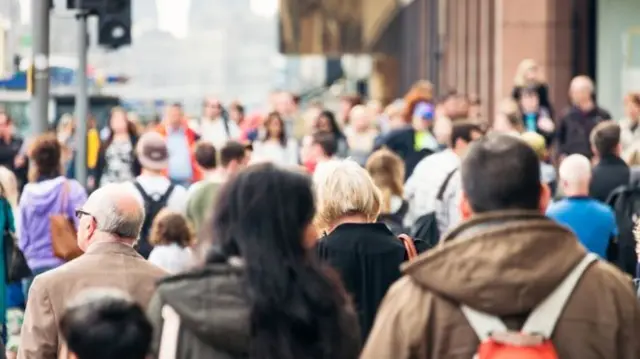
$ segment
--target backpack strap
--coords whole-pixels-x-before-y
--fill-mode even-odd
[[[166,191],[163,195],[158,201],[158,203],[163,203],[161,204],[166,205],[168,201],[168,200],[176,186],[174,185],[176,184],[171,183]]]
[[[453,176],[458,170],[458,168],[455,168],[454,170],[448,173],[443,182],[438,192],[436,197],[437,201],[442,201],[445,192],[447,188],[449,183]]]
[[[541,335],[546,338],[550,338],[554,330],[556,324],[570,297],[578,282],[586,270],[592,263],[598,259],[596,255],[589,253],[582,260],[550,295],[540,304],[535,308],[526,321],[521,331],[527,334],[536,334]]]
[[[133,182],[133,183],[135,187],[139,192],[143,198],[143,201],[146,203],[152,202],[153,200],[149,195],[144,189],[140,183],[137,180]]]
[[[531,335],[535,334],[543,336],[545,338],[550,338],[557,322],[570,296],[581,277],[590,264],[597,260],[597,256],[593,254],[589,253],[582,260],[549,296],[542,301],[532,312],[526,321],[521,331],[523,333]],[[472,328],[481,342],[487,339],[494,333],[507,332],[508,328],[499,318],[476,310],[465,305],[461,305],[461,310]]]

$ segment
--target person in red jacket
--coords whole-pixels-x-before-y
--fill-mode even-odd
[[[167,171],[168,178],[174,183],[187,187],[191,184],[201,179],[201,174],[199,169],[195,160],[194,149],[199,137],[189,126],[183,114],[182,107],[180,104],[176,103],[168,106],[165,111],[165,116],[162,122],[157,128],[157,132],[161,134],[166,140],[169,154],[169,163]]]

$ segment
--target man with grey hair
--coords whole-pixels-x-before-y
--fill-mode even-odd
[[[558,150],[561,157],[567,156],[576,153],[591,158],[593,155],[589,140],[590,133],[597,124],[603,121],[611,119],[611,116],[609,112],[597,106],[595,99],[595,87],[593,81],[588,77],[583,75],[575,77],[570,84],[569,94],[572,105],[564,114],[560,119],[557,131]]]
[[[550,205],[547,210],[547,216],[568,227],[575,233],[579,241],[590,251],[605,259],[613,261],[617,258],[617,239],[618,231],[614,212],[610,207],[589,196],[589,189],[592,176],[590,160],[579,154],[574,154],[565,158],[559,167],[560,187],[565,198]]]
[[[82,291],[96,287],[120,289],[129,295],[144,308],[148,303],[155,289],[156,281],[166,275],[164,271],[148,262],[137,253],[133,246],[140,233],[144,216],[144,209],[134,194],[121,184],[111,184],[97,190],[88,199],[84,206],[75,212],[79,219],[78,234],[78,245],[86,253],[78,258],[44,274],[37,276],[31,287],[23,324],[21,342],[17,358],[47,358],[68,357],[68,351],[63,341],[56,322],[63,314],[69,301]]]

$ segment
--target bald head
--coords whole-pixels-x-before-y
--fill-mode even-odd
[[[561,180],[564,193],[569,196],[587,195],[589,186],[591,179],[591,163],[585,156],[578,154],[574,154],[565,158],[561,164],[559,170],[559,175]]]
[[[135,194],[122,184],[109,184],[93,192],[85,204],[84,209],[94,217],[99,231],[112,234],[125,239],[137,239],[139,235],[145,217],[144,209],[135,196]]]

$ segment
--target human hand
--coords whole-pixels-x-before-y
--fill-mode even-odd
[[[543,117],[539,119],[537,124],[539,129],[540,129],[546,132],[553,132],[555,129],[555,125],[551,119],[547,117]]]

